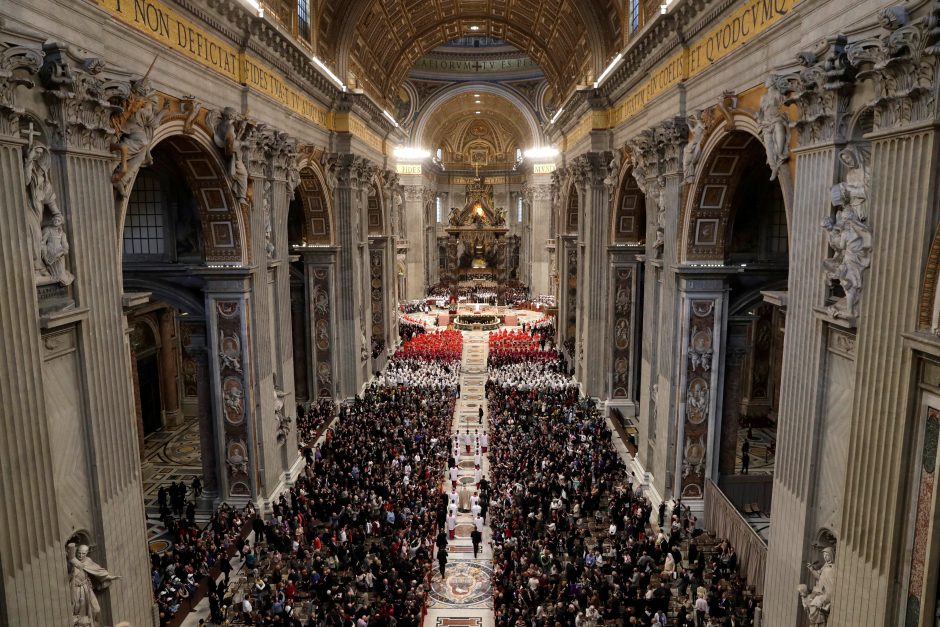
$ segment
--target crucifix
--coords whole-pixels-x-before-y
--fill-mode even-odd
[[[42,132],[34,126],[34,122],[30,120],[27,128],[20,128],[20,135],[27,137],[28,141],[27,152],[33,147],[34,139],[36,137],[41,136]]]

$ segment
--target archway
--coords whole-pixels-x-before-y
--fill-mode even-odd
[[[169,511],[159,505],[158,493],[172,484],[191,487],[197,477],[203,488],[202,500],[191,492],[185,497],[207,511],[220,493],[222,435],[216,423],[219,402],[213,392],[213,334],[206,310],[207,266],[211,264],[239,267],[246,261],[241,209],[234,199],[215,150],[201,144],[197,137],[168,134],[165,128],[151,150],[153,162],[139,170],[120,208],[119,227],[126,314],[130,330],[131,359],[138,429],[140,435],[144,497],[151,541],[180,519],[181,512],[169,502]]]
[[[321,170],[311,159],[301,164],[299,184],[290,203],[288,214],[288,242],[295,255],[291,264],[291,322],[293,334],[295,391],[298,403],[310,403],[321,399],[334,397],[334,325],[332,317],[332,276],[335,259],[332,206]]]
[[[687,483],[695,492],[709,475],[766,540],[772,493],[786,307],[789,244],[785,196],[779,181],[771,181],[764,148],[753,132],[738,130],[719,129],[709,140],[706,153],[688,197],[680,254],[686,265],[718,269],[723,294],[715,297],[689,292],[685,296],[690,306],[687,370],[683,427],[686,447],[683,469],[701,478]],[[706,460],[695,459],[699,442],[711,442]],[[712,363],[724,365],[719,379],[707,370]],[[717,396],[710,391],[718,380]]]

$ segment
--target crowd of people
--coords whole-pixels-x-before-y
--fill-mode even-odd
[[[423,323],[419,319],[406,315],[399,320],[399,335],[402,341],[406,342],[416,336],[425,333],[426,329]]]
[[[494,607],[497,627],[570,625],[592,627],[601,624],[695,627],[718,625],[750,626],[760,611],[753,596],[747,595],[736,575],[736,561],[727,542],[719,546],[709,563],[688,508],[676,503],[673,515],[663,503],[656,525],[653,507],[615,450],[608,425],[592,401],[581,398],[575,384],[559,385],[554,375],[565,372],[564,364],[541,359],[537,349],[520,348],[520,335],[500,333],[495,339],[511,342],[499,365],[491,367],[486,389],[493,446],[490,457],[493,498],[491,519],[494,555]],[[538,331],[527,329],[531,339]],[[690,548],[683,554],[685,540]]]
[[[297,405],[297,415],[296,419],[298,443],[302,449],[307,443],[314,443],[336,415],[336,406],[332,399],[325,398],[317,402],[310,402]]]
[[[395,353],[394,358],[401,359],[419,359],[434,360],[440,362],[459,361],[462,355],[463,335],[459,330],[447,329],[431,333],[419,334],[403,344]]]
[[[495,367],[512,364],[535,362],[555,362],[558,358],[557,352],[546,348],[550,341],[548,337],[534,331],[510,329],[489,332],[489,345],[488,366]]]

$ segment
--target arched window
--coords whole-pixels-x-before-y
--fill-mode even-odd
[[[123,235],[123,253],[129,256],[164,256],[166,252],[166,216],[163,205],[162,192],[159,178],[152,172],[145,169],[140,171],[133,187],[129,200]]]

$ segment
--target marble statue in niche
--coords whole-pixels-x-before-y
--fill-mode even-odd
[[[88,557],[89,547],[84,544],[78,545],[74,542],[70,542],[66,548],[68,566],[72,619],[72,627],[99,627],[100,606],[97,599],[96,591],[108,588],[112,582],[120,578],[111,574]]]
[[[775,180],[781,166],[787,161],[789,149],[788,142],[789,121],[787,115],[781,109],[784,103],[785,97],[778,88],[774,76],[769,76],[765,82],[766,92],[761,98],[758,116],[758,123],[761,129],[768,164],[771,170],[771,181]]]
[[[111,145],[110,150],[118,155],[120,160],[112,175],[112,184],[118,196],[122,198],[127,196],[140,168],[152,163],[150,148],[154,134],[168,110],[168,104],[159,110],[156,109],[157,98],[148,79],[150,69],[142,79],[131,82],[130,94],[122,112],[111,117],[118,140]]]
[[[248,202],[248,171],[243,159],[243,141],[249,126],[248,122],[237,114],[233,107],[225,107],[221,113],[212,111],[206,119],[214,128],[214,141],[217,147],[221,149],[228,160],[228,174],[232,182],[233,193],[239,202]]]
[[[822,261],[827,279],[839,283],[845,294],[844,299],[828,308],[828,313],[834,317],[854,321],[858,318],[860,297],[864,281],[864,271],[871,266],[872,246],[872,235],[871,228],[867,221],[869,176],[866,170],[864,158],[857,146],[850,146],[840,152],[840,159],[847,168],[842,181],[831,188],[832,204],[840,208],[834,217],[828,216],[823,219],[821,226],[826,231],[829,245],[834,252],[833,256]]]
[[[828,620],[831,609],[831,598],[834,591],[835,582],[834,547],[826,547],[822,550],[823,564],[818,568],[813,564],[807,564],[808,569],[815,582],[811,591],[805,584],[801,584],[798,588],[801,604],[807,616],[809,624],[815,627],[824,627],[828,624]]]
[[[54,215],[49,223],[42,229],[41,256],[47,275],[63,286],[70,285],[75,278],[66,267],[66,263],[69,247],[67,236],[64,230],[64,221],[62,215]]]
[[[28,150],[24,165],[24,171],[27,184],[27,219],[30,232],[30,250],[32,258],[34,276],[39,284],[57,283],[63,286],[69,285],[75,279],[67,269],[66,264],[69,247],[64,225],[64,217],[57,203],[57,199],[51,179],[51,154],[44,144],[37,142]]]

